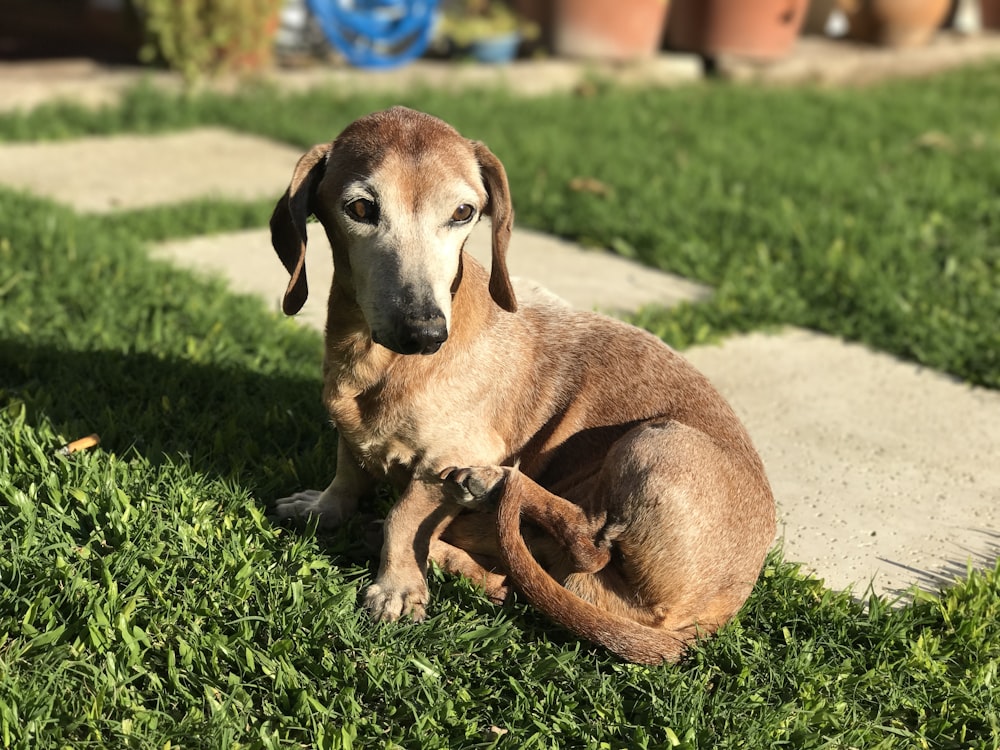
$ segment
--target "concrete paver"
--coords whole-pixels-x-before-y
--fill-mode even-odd
[[[720,346],[694,348],[685,353],[727,396],[747,425],[766,464],[779,508],[779,527],[787,559],[802,562],[835,589],[851,588],[861,596],[870,582],[878,593],[894,595],[915,584],[933,590],[965,572],[968,561],[978,566],[992,565],[1000,550],[1000,392],[973,388],[945,375],[839,339],[792,328],[779,334],[756,333],[729,339]]]
[[[0,111],[26,111],[41,105],[57,102],[68,101],[92,108],[115,104],[125,90],[138,84],[145,76],[139,68],[128,67],[104,66],[88,60],[71,59],[67,60],[9,61],[0,62]],[[164,81],[155,74],[148,77],[157,80]]]
[[[459,65],[446,61],[420,60],[398,69],[365,71],[352,68],[322,65],[266,71],[259,78],[289,92],[326,89],[341,93],[403,91],[424,88],[459,91],[491,86],[506,87],[520,95],[535,96],[570,90],[595,76],[624,85],[675,85],[702,80],[704,67],[697,55],[677,53],[634,62],[602,65],[596,63],[558,59],[519,61],[506,65]],[[182,80],[174,73],[124,66],[102,66],[86,59],[51,62],[0,62],[0,111],[24,110],[52,101],[69,101],[94,108],[114,103],[124,91],[142,82],[167,91],[181,91]],[[237,78],[222,78],[201,84],[223,93],[235,90],[242,82]]]
[[[531,230],[516,228],[512,236],[508,267],[513,276],[540,282],[549,290],[573,305],[585,309],[597,308],[621,313],[634,312],[646,304],[672,304],[703,299],[711,293],[708,288],[679,277],[637,264],[607,252],[582,250],[568,242]],[[152,250],[154,256],[225,278],[234,291],[259,295],[278,311],[287,277],[272,248],[268,230],[247,231],[200,237],[158,244]],[[327,240],[320,226],[312,226],[307,257],[307,273],[310,295],[298,318],[304,323],[322,330],[326,314],[326,298],[333,272],[332,259]],[[469,252],[488,268],[491,254],[489,224],[485,219],[475,229],[467,245]]]
[[[617,314],[635,312],[646,305],[672,306],[684,301],[700,301],[710,296],[711,290],[701,284],[639,264],[612,253],[597,249],[586,250],[571,242],[539,232],[515,228],[510,247],[507,264],[512,276],[537,282],[575,307],[582,309],[594,309]],[[487,223],[482,222],[470,238],[467,248],[485,267],[489,267],[491,252],[490,236]]]
[[[104,212],[178,202],[204,197],[225,197],[235,199],[256,199],[280,193],[302,151],[266,139],[218,128],[200,128],[178,133],[79,138],[68,141],[0,144],[0,181],[45,196],[84,212]]]
[[[770,83],[808,83],[828,85],[864,85],[888,79],[918,77],[971,64],[1000,59],[1000,33],[986,31],[978,34],[967,35],[954,32],[939,32],[926,47],[894,49],[817,36],[804,36],[797,39],[794,55],[764,64],[740,58],[720,58],[717,63],[720,75],[736,80],[751,80]]]
[[[595,77],[625,85],[653,85],[668,86],[696,82],[704,78],[702,61],[695,55],[674,52],[634,63],[601,63],[555,59],[526,60],[503,66],[457,65],[451,62],[422,60],[396,70],[368,71],[325,65],[294,69],[278,69],[264,73],[262,79],[287,91],[326,89],[340,92],[405,91],[423,87],[456,91],[501,85],[520,95],[534,96],[572,89]],[[976,62],[1000,59],[1000,32],[986,32],[970,35],[942,31],[925,48],[896,50],[812,36],[800,37],[791,56],[764,64],[744,59],[724,57],[717,60],[717,71],[724,77],[773,83],[820,83],[842,85],[864,84],[883,79],[922,75]],[[177,74],[128,66],[103,66],[87,60],[0,62],[0,111],[24,110],[53,101],[70,101],[91,107],[113,104],[125,90],[143,81],[169,91],[179,91],[183,84]],[[204,84],[225,93],[238,87],[239,79],[229,78]]]

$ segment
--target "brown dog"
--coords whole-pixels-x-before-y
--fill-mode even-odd
[[[326,527],[340,523],[377,481],[390,480],[401,496],[386,518],[380,568],[363,601],[376,619],[423,618],[428,597],[425,573],[428,560],[479,580],[492,598],[504,598],[508,578],[535,605],[569,630],[635,662],[675,661],[694,637],[714,632],[741,608],[758,575],[775,529],[773,500],[761,461],[734,412],[701,374],[661,341],[646,332],[597,314],[573,311],[546,295],[519,307],[504,263],[514,215],[503,165],[483,144],[465,139],[449,125],[428,115],[397,107],[351,123],[331,144],[316,146],[301,158],[271,220],[273,245],[291,276],[282,307],[291,315],[306,301],[306,218],[314,213],[330,238],[335,270],[329,297],[324,370],[324,399],[340,436],[336,477],[324,492],[306,491],[278,501],[276,512],[282,518],[317,516]],[[462,249],[474,225],[484,213],[491,217],[493,269],[488,273]]]

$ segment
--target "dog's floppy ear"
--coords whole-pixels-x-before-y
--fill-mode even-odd
[[[315,146],[298,160],[289,187],[276,204],[270,222],[272,244],[277,254],[290,275],[290,280],[283,298],[282,309],[286,315],[294,315],[303,307],[308,295],[305,261],[307,239],[306,222],[313,209],[313,195],[317,184],[324,174],[327,159],[333,144],[323,144]]]
[[[502,163],[483,143],[474,141],[472,144],[488,194],[488,201],[485,211],[491,216],[492,236],[492,256],[489,289],[492,297],[501,308],[509,312],[515,312],[518,307],[506,264],[506,259],[513,223],[513,210],[506,173]]]

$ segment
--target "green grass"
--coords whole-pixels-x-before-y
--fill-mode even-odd
[[[335,440],[320,406],[320,338],[215,285],[146,258],[145,242],[265,224],[270,206],[206,201],[106,217],[83,217],[39,199],[0,192],[0,748],[433,747],[1000,748],[1000,568],[970,573],[941,595],[896,608],[875,596],[861,603],[803,576],[776,551],[740,618],[675,668],[629,666],[569,637],[523,605],[495,609],[464,582],[434,574],[431,619],[416,626],[376,626],[358,611],[356,597],[375,563],[365,518],[329,536],[274,527],[262,515],[263,502],[287,491],[328,482]],[[714,285],[710,303],[642,314],[639,321],[681,346],[737,330],[791,323],[845,335],[990,387],[1000,384],[1000,68],[989,67],[924,81],[853,91],[772,90],[719,86],[516,100],[494,91],[459,97],[424,92],[402,100],[446,117],[469,135],[486,140],[508,165],[520,223],[611,247]],[[232,97],[174,97],[138,90],[121,107],[94,113],[63,106],[0,119],[2,139],[59,138],[94,132],[143,132],[217,122],[305,146],[329,138],[356,115],[391,102],[388,97],[286,96],[260,89]],[[57,453],[64,441],[96,430],[102,448],[69,458]],[[592,177],[608,186],[603,194],[574,191],[573,177]]]

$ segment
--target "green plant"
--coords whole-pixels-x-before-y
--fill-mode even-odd
[[[272,39],[277,26],[277,17],[282,0],[133,0],[144,22],[148,40],[142,51],[143,59],[148,62],[159,59],[180,72],[190,82],[202,77],[231,72],[246,73],[268,63],[272,55]]]
[[[505,3],[494,0],[454,0],[444,5],[439,32],[439,36],[445,39],[458,48],[464,48],[479,40],[494,38],[518,32],[525,40],[532,40],[538,36],[539,30],[536,25],[521,18]]]

